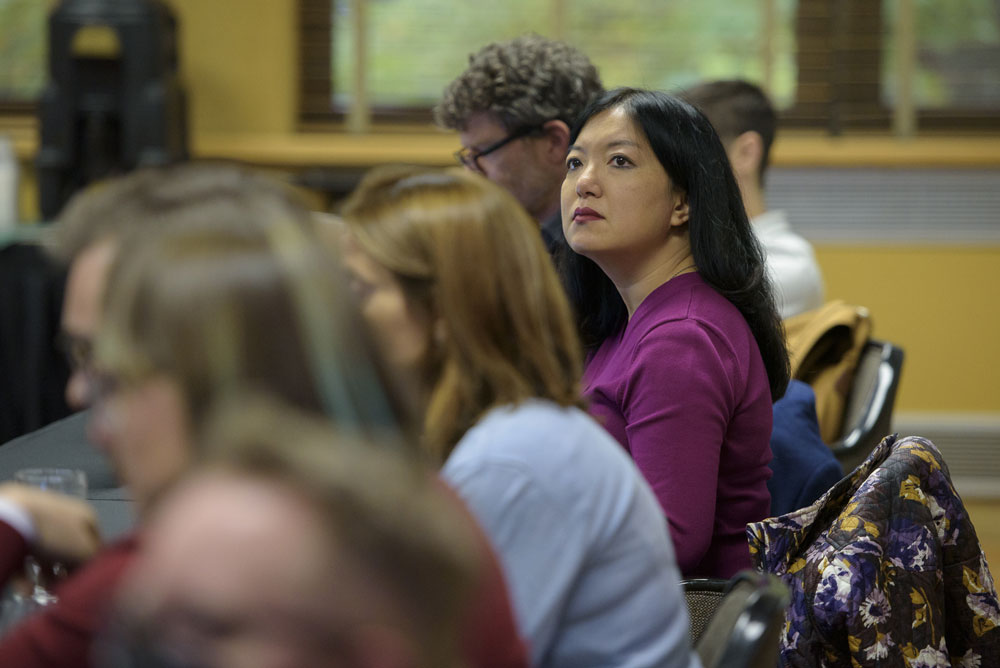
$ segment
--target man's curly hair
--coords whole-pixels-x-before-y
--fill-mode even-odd
[[[442,99],[433,111],[437,124],[445,128],[463,130],[472,115],[482,112],[492,113],[509,131],[540,125],[547,121],[557,119],[571,125],[580,111],[603,90],[598,72],[587,56],[572,46],[534,34],[527,34],[505,42],[491,43],[469,57],[469,67],[446,87]]]

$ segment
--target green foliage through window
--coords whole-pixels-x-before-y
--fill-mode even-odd
[[[957,109],[986,111],[1000,107],[1000,3],[996,0],[915,0],[917,53],[913,84],[915,106],[922,109]],[[894,32],[898,19],[895,0],[882,0],[886,26],[882,96],[891,105],[896,97],[896,55]]]
[[[37,97],[45,83],[46,43],[46,19],[48,11],[48,3],[41,0],[0,0],[0,100],[31,100]]]
[[[634,85],[668,90],[709,78],[742,77],[761,82],[766,81],[765,48],[771,51],[771,93],[781,108],[793,103],[795,79],[794,0],[775,0],[775,33],[768,41],[764,26],[763,3],[758,0],[673,0],[665,3],[646,0],[577,0],[469,2],[465,0],[372,0],[368,2],[368,88],[372,103],[378,107],[425,107],[434,104],[445,85],[465,68],[469,55],[491,41],[505,40],[530,31],[557,38],[554,15],[561,4],[565,13],[564,40],[582,49],[597,65],[606,86]],[[350,0],[333,0],[332,57],[334,105],[341,108],[348,106],[353,94],[351,79],[354,52]]]

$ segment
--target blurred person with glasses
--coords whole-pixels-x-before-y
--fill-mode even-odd
[[[67,404],[78,412],[0,446],[0,582],[6,582],[21,573],[29,555],[45,566],[50,558],[73,565],[92,556],[99,547],[101,533],[108,539],[127,532],[132,523],[132,502],[106,459],[87,438],[86,428],[90,417],[91,390],[93,342],[102,321],[104,296],[108,275],[124,235],[141,231],[152,220],[128,215],[120,206],[132,190],[143,187],[150,175],[146,174],[131,179],[99,183],[77,194],[62,212],[46,237],[46,251],[67,270],[61,314],[61,332],[55,343],[65,353],[71,372],[64,392]],[[48,619],[75,631],[78,627],[71,619],[78,614],[72,601],[61,603],[12,630],[0,647],[0,664],[18,656],[18,666],[53,657],[50,649],[32,643],[53,637],[39,620]],[[87,479],[88,498],[97,500],[98,513],[92,503],[12,482],[20,469],[61,468],[82,471]]]
[[[69,330],[74,336],[94,335],[94,358],[80,369],[79,379],[96,403],[89,428],[134,498],[141,523],[159,497],[195,462],[195,437],[205,413],[220,389],[252,378],[288,400],[307,407],[319,404],[305,357],[287,351],[299,330],[291,321],[289,288],[278,279],[293,271],[310,272],[311,284],[328,297],[329,355],[348,355],[350,370],[344,360],[340,404],[353,425],[372,425],[380,421],[365,414],[365,406],[377,410],[380,386],[371,379],[373,358],[364,354],[364,337],[354,331],[348,295],[336,288],[341,275],[327,255],[314,252],[297,267],[284,270],[267,236],[273,226],[295,229],[306,239],[309,214],[283,187],[246,170],[204,165],[184,165],[129,174],[75,203],[82,217],[112,215],[122,220],[143,221],[114,239],[115,250],[102,268],[107,290],[89,296],[100,304],[98,331]],[[0,582],[20,572],[26,556],[83,564],[53,590],[58,600],[8,631],[0,641],[0,665],[26,668],[90,666],[94,638],[102,630],[116,586],[139,548],[138,530],[102,548],[95,521],[85,502],[11,483],[0,486]],[[272,327],[246,326],[242,342],[198,339],[199,328],[174,326],[153,308],[172,286],[173,305],[218,336],[257,313],[273,318]],[[196,398],[162,367],[162,356],[177,350],[197,362]],[[136,331],[148,334],[155,352],[142,355],[120,333]],[[139,269],[159,270],[183,283],[139,282]],[[144,291],[132,307],[117,307],[140,286]]]
[[[149,188],[157,175],[152,172],[140,172],[129,178],[96,183],[79,193],[66,205],[46,237],[46,250],[67,272],[61,315],[61,332],[55,344],[65,353],[71,372],[65,390],[66,402],[76,413],[0,446],[0,481],[12,480],[16,471],[26,468],[70,468],[83,471],[87,477],[89,498],[98,501],[98,520],[102,535],[112,537],[126,533],[132,522],[129,497],[114,472],[89,439],[87,433],[92,395],[90,383],[94,339],[103,319],[103,300],[110,269],[126,236],[145,233],[159,225],[161,219],[139,209],[137,194]]]
[[[71,260],[63,317],[64,340],[75,367],[67,393],[72,401],[103,404],[123,387],[140,390],[131,395],[137,413],[142,412],[151,437],[143,469],[133,469],[119,450],[105,447],[109,458],[95,451],[91,458],[101,462],[106,478],[122,478],[142,514],[157,490],[166,485],[185,465],[184,431],[170,420],[182,407],[170,385],[155,377],[116,382],[93,359],[100,333],[108,324],[107,302],[116,282],[116,267],[134,253],[139,243],[201,215],[251,229],[265,225],[287,194],[266,180],[241,172],[203,167],[179,167],[173,170],[142,170],[83,192],[68,205],[58,229],[56,252]],[[84,501],[12,483],[0,484],[0,581],[7,582],[20,571],[27,556],[80,566],[52,589],[58,600],[7,631],[0,641],[0,664],[29,668],[48,666],[89,666],[92,641],[103,624],[116,583],[131,559],[137,545],[136,533],[129,533],[104,547],[93,509]],[[62,466],[74,466],[75,459],[56,458],[65,453],[67,443],[58,451],[42,450],[32,462],[45,456]],[[76,419],[89,420],[91,433],[97,437],[102,407],[98,406]],[[257,204],[270,204],[257,213],[249,212],[248,193],[252,193]],[[298,209],[289,199],[284,212],[294,220]]]
[[[479,160],[502,148],[513,141],[534,134],[540,134],[544,131],[542,126],[527,126],[516,130],[499,140],[482,149],[477,149],[466,147],[456,151],[454,155],[457,161],[469,169],[484,175],[485,171]]]
[[[559,208],[560,187],[565,174],[565,157],[568,149],[570,127],[578,113],[603,90],[598,71],[585,54],[567,44],[531,33],[505,42],[492,43],[470,56],[468,68],[446,87],[442,98],[434,110],[436,122],[442,127],[458,131],[462,148],[455,156],[460,163],[506,188],[539,224],[544,242],[551,254],[564,243]]]

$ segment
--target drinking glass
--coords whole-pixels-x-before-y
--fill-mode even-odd
[[[80,498],[86,498],[87,492],[87,479],[84,471],[66,468],[28,468],[19,470],[15,473],[14,480],[19,483],[38,488]]]
[[[27,589],[19,589],[14,582],[10,585],[8,595],[4,597],[0,614],[0,635],[18,624],[21,620],[40,608],[54,603],[57,599],[45,586],[42,567],[34,558],[29,556],[25,561]],[[19,483],[54,492],[86,499],[87,483],[86,475],[83,471],[65,468],[30,468],[20,470],[15,473],[14,480]],[[59,577],[66,575],[65,566],[55,563],[52,567],[53,574]]]

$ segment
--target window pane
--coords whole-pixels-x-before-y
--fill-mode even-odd
[[[922,109],[989,110],[1000,107],[1000,4],[995,0],[915,0],[917,49],[913,93],[916,106]],[[883,52],[886,64],[882,90],[883,99],[891,106],[896,96],[896,66],[895,29],[897,24],[896,1],[884,0],[887,31],[886,47]]]
[[[37,0],[0,0],[0,86],[0,100],[32,100],[38,97],[45,82],[46,52],[46,22],[48,3]]]
[[[570,29],[569,40],[586,52],[599,67],[606,87],[628,85],[667,90],[694,84],[702,80],[738,77],[761,83],[766,81],[764,51],[766,41],[763,2],[759,0],[674,0],[670,2],[651,2],[647,0],[568,0]],[[783,108],[793,103],[795,81],[794,36],[795,0],[775,0],[775,33],[768,45],[773,55],[771,94],[776,105]]]
[[[739,77],[765,81],[763,0],[674,0],[665,3],[646,0],[564,0],[566,16],[566,40],[585,51],[599,68],[606,86],[630,85],[670,89],[706,78]],[[508,39],[531,30],[552,37],[553,0],[504,0],[488,2],[461,0],[368,0],[369,49],[368,84],[371,103],[377,107],[424,107],[434,105],[445,85],[465,68],[469,55],[491,41]],[[795,85],[794,30],[795,0],[775,0],[775,34],[769,44],[772,54],[772,92],[779,107],[791,104]],[[344,109],[352,98],[351,78],[353,51],[350,0],[332,0],[334,10],[332,42],[334,106]]]
[[[470,2],[466,0],[376,0],[368,2],[368,89],[373,104],[382,107],[408,107],[431,106],[438,100],[445,85],[464,70],[469,55],[491,41],[504,40],[532,30],[545,35],[548,28],[548,15],[538,10],[539,2],[530,0],[508,0],[489,2]],[[353,39],[349,0],[334,0],[333,52],[334,104],[342,108],[348,106],[352,95]]]

